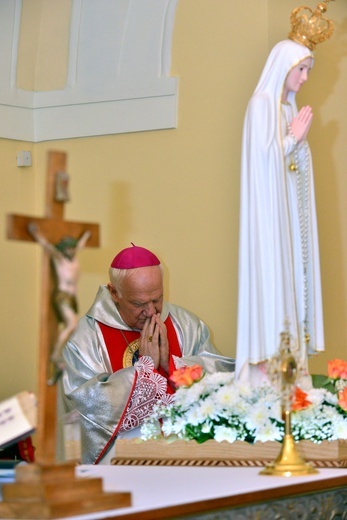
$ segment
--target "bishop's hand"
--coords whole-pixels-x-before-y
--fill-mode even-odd
[[[151,357],[154,363],[155,368],[158,369],[160,362],[159,339],[159,331],[156,327],[156,315],[154,314],[151,318],[147,318],[147,319],[143,327],[139,341],[139,356],[147,356]]]
[[[166,327],[160,317],[160,312],[147,319],[141,332],[139,343],[139,355],[144,356],[150,356],[154,363],[156,369],[162,367],[167,374],[169,370],[169,346]]]

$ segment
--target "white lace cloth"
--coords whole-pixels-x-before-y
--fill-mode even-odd
[[[146,417],[150,416],[156,404],[161,403],[166,405],[173,402],[174,396],[167,393],[167,382],[165,378],[158,373],[154,371],[154,364],[152,359],[148,356],[143,356],[134,364],[137,374],[137,381],[120,428],[119,433],[129,431],[140,426]]]

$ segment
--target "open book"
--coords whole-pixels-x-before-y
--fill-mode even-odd
[[[5,448],[31,435],[35,430],[37,423],[37,401],[35,396],[32,392],[23,391],[6,400],[0,401],[0,450]]]

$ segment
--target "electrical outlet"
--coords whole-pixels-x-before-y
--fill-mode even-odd
[[[27,167],[32,165],[31,151],[20,151],[16,153],[17,165],[19,167]]]

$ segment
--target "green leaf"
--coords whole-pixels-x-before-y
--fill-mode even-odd
[[[330,378],[324,375],[315,374],[313,375],[312,376],[312,383],[314,388],[323,388],[334,394],[336,394],[337,393],[335,387]]]

